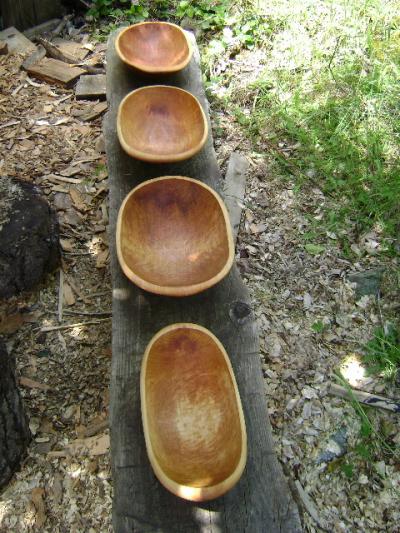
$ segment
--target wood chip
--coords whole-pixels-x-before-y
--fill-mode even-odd
[[[107,102],[100,102],[95,105],[86,113],[80,116],[80,119],[86,121],[91,121],[97,118],[103,114],[107,109]]]
[[[73,292],[71,288],[66,281],[65,283],[64,281],[63,292],[64,300],[67,305],[70,306],[74,305],[76,301],[76,299]]]
[[[73,188],[71,188],[69,192],[75,207],[80,211],[86,211],[87,207],[85,202],[81,194],[77,189]]]
[[[45,490],[41,487],[37,487],[32,490],[31,495],[31,499],[36,511],[35,520],[35,524],[36,528],[41,528],[45,523],[47,518],[46,513],[44,500]]]
[[[6,55],[8,52],[8,46],[7,42],[0,40],[0,55]]]
[[[22,375],[19,379],[19,384],[24,387],[36,389],[39,389],[45,391],[49,390],[51,388],[48,384],[41,383],[30,378],[23,376]]]

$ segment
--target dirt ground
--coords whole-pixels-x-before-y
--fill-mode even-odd
[[[105,533],[111,530],[112,485],[107,424],[111,351],[111,292],[108,251],[107,173],[100,117],[89,121],[85,118],[96,102],[75,99],[74,92],[31,79],[20,68],[23,55],[0,56],[0,113],[0,175],[30,181],[40,186],[59,217],[63,256],[61,270],[49,276],[37,290],[0,304],[1,331],[6,337],[9,353],[16,358],[20,384],[32,430],[32,442],[24,463],[0,497],[0,531],[16,533],[24,531]],[[223,171],[233,149],[245,154],[250,163],[241,227],[237,244],[236,261],[252,295],[259,324],[267,405],[273,429],[277,453],[299,502],[306,531],[400,532],[400,465],[393,458],[359,466],[351,479],[338,466],[337,459],[356,445],[361,423],[350,403],[329,394],[334,372],[345,357],[354,353],[381,323],[383,316],[398,310],[392,273],[398,260],[374,255],[369,234],[356,243],[359,249],[372,251],[353,263],[339,256],[333,234],[331,246],[316,255],[305,251],[302,235],[307,231],[310,215],[317,219],[328,200],[316,185],[300,190],[277,174],[268,152],[256,154],[230,115],[212,107],[216,151]],[[358,297],[348,277],[351,272],[361,272],[377,267],[385,269],[378,301],[373,295]],[[362,389],[395,399],[398,389],[379,379],[358,377]],[[399,415],[376,411],[374,417],[387,427],[393,441],[399,443]],[[256,73],[245,52],[234,59],[239,86],[246,65],[248,82]],[[311,327],[317,322],[324,325],[319,332]]]

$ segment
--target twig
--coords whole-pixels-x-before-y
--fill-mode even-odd
[[[64,274],[62,268],[60,268],[59,275],[59,283],[58,304],[58,310],[57,312],[58,316],[58,320],[61,324],[62,321],[63,309],[63,296],[64,290],[63,292],[64,286]]]
[[[316,508],[313,502],[310,497],[303,488],[298,480],[295,481],[295,486],[297,490],[300,499],[305,509],[308,513],[313,519],[320,528],[327,531],[327,524],[319,516]]]
[[[63,315],[72,315],[76,316],[76,315],[100,317],[109,317],[113,316],[111,311],[93,312],[77,311],[69,310],[65,310]]]
[[[368,406],[385,409],[386,410],[397,413],[400,413],[400,403],[398,402],[384,397],[353,389],[347,390],[346,388],[336,384],[331,384],[330,387],[329,393],[334,396],[342,398],[347,400],[351,400],[355,399],[360,403]]]
[[[108,320],[112,317],[108,317],[106,318],[100,318],[96,320],[71,324],[67,324],[58,326],[51,326],[40,328],[40,332],[43,333],[60,330],[71,329],[75,327],[85,327],[91,325],[99,324],[101,322]]]
[[[53,31],[51,32],[51,36],[54,37],[58,36],[62,31],[65,27],[67,25],[68,21],[72,19],[72,15],[67,15],[63,17],[63,18]]]
[[[336,82],[336,79],[331,68],[332,60],[333,62],[334,56],[335,56],[342,38],[340,35],[337,39],[335,47],[333,52],[331,56],[329,61],[328,68],[335,82]]]

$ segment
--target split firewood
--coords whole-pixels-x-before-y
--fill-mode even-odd
[[[49,41],[41,37],[37,37],[37,41],[44,47],[48,55],[52,58],[63,62],[72,65],[79,65],[79,69],[80,68],[91,74],[104,74],[104,69],[94,67],[90,65],[87,65],[76,59],[66,53],[62,52],[57,46],[53,44]]]

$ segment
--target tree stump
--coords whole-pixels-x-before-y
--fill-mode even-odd
[[[53,270],[58,266],[60,258],[58,225],[56,217],[45,200],[40,195],[38,190],[31,184],[22,182],[12,181],[8,178],[0,178],[0,298],[8,298],[24,290],[30,290],[42,280],[45,275]]]
[[[142,291],[124,276],[117,259],[115,244],[116,219],[121,202],[131,189],[145,180],[156,177],[177,175],[191,177],[203,181],[221,193],[222,180],[216,160],[211,133],[205,146],[196,156],[183,162],[171,164],[149,164],[130,157],[121,149],[116,132],[116,119],[119,102],[128,92],[141,86],[159,84],[173,85],[188,90],[198,98],[208,118],[208,106],[202,83],[198,52],[194,41],[195,54],[189,66],[180,72],[160,78],[141,75],[131,70],[115,54],[115,32],[109,39],[107,59],[107,94],[109,108],[104,125],[110,184],[110,231],[113,292],[112,369],[110,396],[111,410],[110,416],[112,465],[114,490],[113,521],[115,533],[150,532],[206,532],[289,533],[301,531],[298,510],[290,493],[280,465],[276,459],[268,416],[259,353],[258,331],[248,292],[235,266],[224,280],[208,290],[193,296],[182,298],[164,297]],[[222,497],[205,503],[194,503],[172,496],[156,479],[147,457],[141,419],[140,396],[140,371],[142,358],[146,347],[153,335],[165,326],[181,322],[192,322],[205,327],[215,334],[224,346],[230,358],[236,378],[242,402],[248,437],[248,457],[245,471],[237,485]]]
[[[30,433],[27,419],[25,415],[22,401],[16,384],[14,362],[8,355],[4,342],[0,338],[0,488],[4,486],[10,479],[17,468],[25,454],[30,438]]]
[[[1,5],[3,24],[4,28],[8,28],[10,26],[14,26],[20,31],[37,25],[50,19],[60,17],[63,11],[62,5],[60,0],[2,0]]]

